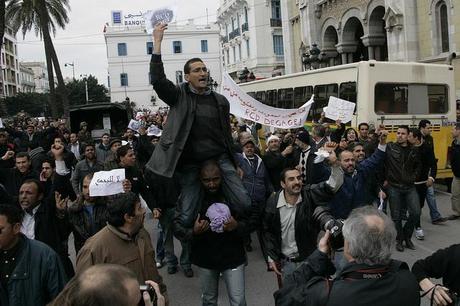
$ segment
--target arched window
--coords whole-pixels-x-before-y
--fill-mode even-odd
[[[445,1],[439,1],[436,7],[436,11],[437,23],[436,21],[439,46],[439,52],[449,52],[449,28],[448,7]]]

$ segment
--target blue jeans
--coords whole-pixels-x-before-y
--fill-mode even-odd
[[[414,186],[410,187],[405,187],[401,188],[390,186],[388,190],[389,203],[391,211],[391,217],[395,225],[397,232],[397,240],[402,241],[406,239],[410,239],[414,231],[415,225],[420,218],[420,206],[417,192]],[[407,212],[409,212],[409,216],[404,226],[402,226],[402,216]]]
[[[430,215],[431,221],[434,221],[439,219],[442,218],[442,217],[437,207],[436,199],[435,194],[434,187],[432,186],[427,188],[426,201],[428,205],[430,211]]]
[[[226,285],[230,303],[231,306],[246,306],[245,293],[245,265],[243,264],[233,269],[229,269],[221,272],[217,270],[213,270],[201,268],[199,274],[202,293],[202,306],[217,306],[218,296],[218,289],[219,277],[221,273]]]
[[[181,224],[186,227],[192,227],[198,212],[200,202],[203,197],[203,191],[199,177],[200,171],[200,167],[197,165],[185,165],[176,172],[179,181],[181,192],[179,199],[182,203],[182,210],[178,215]],[[250,209],[251,204],[251,200],[249,195],[236,171],[235,167],[225,153],[222,157],[217,160],[222,174],[222,189],[225,197],[232,206],[232,210],[239,214],[243,214]]]
[[[303,264],[303,261],[297,262],[293,262],[282,259],[281,261],[281,265],[282,271],[281,269],[283,283],[285,281],[286,277],[290,276],[299,266]]]

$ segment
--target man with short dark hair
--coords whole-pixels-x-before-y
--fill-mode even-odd
[[[266,204],[263,220],[264,240],[267,250],[269,266],[278,276],[284,278],[295,270],[315,249],[317,236],[320,227],[314,219],[313,215],[317,206],[324,206],[324,214],[329,215],[327,204],[332,198],[334,194],[341,186],[343,182],[343,172],[337,163],[337,159],[331,146],[328,152],[330,152],[329,161],[331,165],[331,174],[327,181],[319,184],[303,186],[300,171],[295,168],[286,168],[281,174],[281,190],[271,195]]]
[[[16,206],[0,204],[0,305],[5,306],[44,306],[57,296],[64,287],[67,278],[58,255],[47,245],[39,241],[29,239],[21,233],[21,225],[23,217],[23,211]]]
[[[71,133],[70,136],[69,143],[67,146],[67,150],[73,153],[75,157],[77,160],[81,160],[81,156],[83,155],[84,151],[84,144],[80,143],[78,137],[77,133]]]
[[[324,146],[327,141],[328,143],[328,140],[326,136],[326,128],[322,125],[318,124],[318,125],[313,126],[312,130],[312,134],[311,136],[313,140],[314,143],[311,144],[313,148],[317,150],[318,149]]]
[[[105,132],[102,136],[101,141],[96,147],[96,155],[97,159],[101,164],[105,164],[106,159],[110,154],[110,134],[106,133]]]
[[[388,185],[388,194],[392,220],[395,222],[397,233],[397,240],[396,249],[401,252],[404,251],[403,241],[408,249],[416,249],[411,240],[416,221],[419,217],[420,213],[420,207],[417,194],[414,183],[421,170],[421,163],[418,148],[408,143],[409,127],[406,125],[402,125],[397,129],[396,142],[387,144],[385,164],[386,178]],[[402,222],[403,215],[409,211],[409,217],[403,228]]]
[[[280,174],[283,169],[286,168],[287,159],[286,156],[289,156],[293,151],[293,146],[288,146],[285,150],[281,152],[280,147],[281,142],[280,138],[276,135],[270,135],[267,140],[267,150],[262,157],[264,163],[267,169],[270,179],[275,191],[277,191],[281,188],[280,183]]]
[[[451,205],[453,214],[448,217],[449,220],[455,220],[460,218],[460,123],[458,123],[452,127],[452,134],[453,138],[451,155],[451,166],[453,174],[453,178],[451,188],[452,194],[451,201]]]
[[[143,226],[145,210],[141,205],[139,197],[135,194],[131,192],[114,195],[107,205],[108,220],[107,225],[88,240],[77,255],[76,266],[77,273],[80,273],[89,267],[97,264],[104,263],[120,264],[128,268],[135,273],[139,283],[143,283],[147,280],[152,280],[160,284],[163,293],[166,289],[159,274],[156,266],[154,250],[152,245],[150,236]]]
[[[147,170],[162,176],[171,177],[175,174],[178,178],[184,202],[179,217],[183,219],[185,225],[191,227],[194,222],[193,213],[200,202],[203,195],[203,191],[199,181],[200,163],[213,158],[218,161],[222,172],[223,180],[222,189],[234,210],[242,214],[251,207],[251,201],[236,170],[236,165],[233,155],[229,103],[225,97],[211,90],[208,86],[209,73],[208,69],[201,59],[195,58],[187,61],[184,68],[186,82],[177,86],[166,78],[161,57],[161,47],[166,24],[161,23],[155,27],[153,32],[154,48],[150,65],[152,84],[160,99],[170,106],[167,122],[164,127],[162,135],[158,144],[159,148],[155,150],[146,166]]]
[[[84,148],[84,159],[80,160],[76,165],[74,170],[72,173],[72,186],[76,195],[80,194],[81,186],[83,179],[87,174],[93,173],[104,170],[104,165],[97,160],[95,152],[95,144],[86,144]]]
[[[396,235],[394,225],[390,218],[375,208],[366,206],[354,210],[343,225],[344,253],[347,263],[342,270],[337,271],[335,278],[331,278],[335,271],[334,266],[330,259],[331,254],[330,241],[331,235],[328,230],[318,244],[318,249],[290,276],[286,279],[284,287],[275,293],[276,306],[291,306],[326,305],[330,306],[347,305],[371,305],[375,306],[398,305],[420,305],[420,300],[418,283],[406,263],[391,259],[392,251]]]
[[[11,168],[1,169],[0,174],[0,183],[4,185],[5,188],[8,193],[13,199],[17,199],[20,187],[25,180],[30,179],[38,179],[39,177],[38,173],[37,173],[31,169],[31,165],[30,158],[27,152],[18,152],[15,157],[15,168]]]

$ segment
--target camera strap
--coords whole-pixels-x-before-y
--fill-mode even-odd
[[[387,266],[383,266],[385,267],[378,268],[362,269],[354,271],[351,271],[342,275],[343,279],[354,279],[358,280],[363,279],[379,279],[386,275],[390,270],[391,269]]]

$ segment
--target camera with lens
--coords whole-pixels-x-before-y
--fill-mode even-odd
[[[340,219],[335,219],[330,213],[329,208],[324,206],[320,206],[315,209],[313,214],[313,218],[319,223],[321,229],[329,230],[331,235],[330,238],[330,245],[333,250],[337,250],[343,248],[344,244],[344,238],[342,233],[342,229],[344,224],[344,220]]]
[[[156,306],[157,304],[157,296],[154,288],[150,285],[140,285],[140,289],[141,297],[140,301],[138,305],[141,306],[145,306],[144,300],[143,297],[143,293],[146,291],[149,295],[153,305]]]

